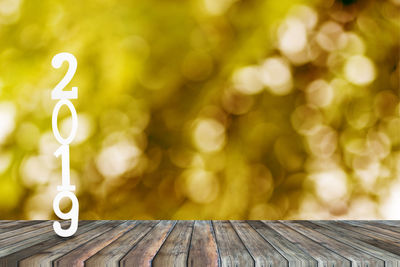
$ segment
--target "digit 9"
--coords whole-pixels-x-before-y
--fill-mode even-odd
[[[67,220],[71,219],[71,226],[67,229],[62,229],[60,222],[56,221],[53,224],[53,228],[57,235],[64,237],[68,237],[73,235],[76,231],[78,227],[79,204],[78,200],[74,193],[65,190],[59,192],[56,196],[53,201],[53,209],[55,213],[60,219]],[[71,209],[66,214],[60,210],[60,202],[65,196],[71,199],[72,205]]]

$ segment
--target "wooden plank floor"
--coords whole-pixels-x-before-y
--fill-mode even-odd
[[[52,221],[0,221],[0,266],[172,266],[327,266],[400,266],[400,221],[80,221],[78,231],[72,238],[60,238],[53,232]]]

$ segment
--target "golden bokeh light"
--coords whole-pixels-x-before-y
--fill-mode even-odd
[[[67,72],[67,63],[56,69],[51,66],[53,55],[65,51],[73,54],[79,62],[76,73],[66,89],[77,85],[80,97],[72,100],[77,112],[78,130],[70,149],[71,183],[76,185],[81,219],[399,219],[400,189],[400,52],[400,4],[398,0],[366,1],[317,0],[309,1],[300,0],[290,1],[193,0],[176,3],[169,1],[58,1],[0,0],[0,171],[0,219],[55,219],[51,204],[61,180],[61,160],[53,155],[59,145],[52,132],[51,119],[55,101],[51,99],[51,91]],[[64,107],[59,111],[58,126],[62,136],[67,136],[72,126],[70,111]]]
[[[270,92],[277,95],[284,95],[288,94],[291,90],[293,85],[292,80],[291,72],[288,63],[284,60],[280,58],[267,58],[263,63],[260,71],[261,79],[265,86],[267,86]]]
[[[344,71],[345,71],[346,78],[352,83],[356,85],[360,85],[360,86],[369,84],[370,83],[375,79],[375,69],[373,64],[370,59],[366,57],[358,55],[356,55],[349,58],[346,63]]]

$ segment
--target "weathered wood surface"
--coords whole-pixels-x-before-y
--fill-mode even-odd
[[[77,233],[69,238],[58,237],[53,230],[51,221],[4,221],[0,222],[0,266],[154,266],[322,266],[326,267],[341,266],[400,266],[400,221],[395,221],[80,221]],[[63,223],[64,227],[68,225],[67,221]]]

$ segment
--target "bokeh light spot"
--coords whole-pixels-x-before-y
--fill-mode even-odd
[[[263,88],[263,84],[260,80],[259,70],[257,66],[248,66],[240,69],[235,72],[233,76],[234,88],[240,92],[244,94],[252,95],[261,92]]]
[[[347,175],[342,169],[338,169],[331,170],[313,174],[311,175],[311,179],[315,182],[316,186],[316,192],[318,197],[322,200],[328,203],[335,201],[338,201],[343,198],[347,196],[348,192],[347,179]]]
[[[9,152],[1,152],[0,155],[0,174],[4,173],[7,170],[11,163],[12,159],[12,154]]]
[[[347,37],[344,33],[343,29],[341,25],[337,23],[332,21],[327,21],[329,22],[325,22],[320,28],[319,31],[316,36],[316,39],[321,48],[329,52],[342,48],[346,45],[347,41]]]
[[[269,58],[264,61],[260,68],[260,72],[261,80],[264,84],[264,85],[268,87],[271,93],[278,95],[285,95],[289,93],[292,89],[292,78],[290,69],[289,65],[286,61],[281,58],[273,57],[274,58]]]
[[[205,171],[201,169],[193,169],[195,170],[190,170],[185,173],[186,179],[186,191],[189,198],[193,201],[197,203],[204,204],[210,203],[215,200],[218,194],[219,190],[219,184],[217,178],[213,173]]]
[[[295,6],[290,10],[289,15],[290,17],[294,17],[302,21],[302,23],[306,26],[307,30],[312,30],[316,25],[318,21],[318,15],[317,13],[312,7],[304,5],[298,5],[296,6]]]
[[[200,151],[207,152],[212,152],[220,150],[225,144],[225,129],[223,125],[217,121],[213,119],[201,119],[196,122],[194,128],[193,136],[196,146]]]
[[[347,61],[344,69],[347,80],[352,83],[356,85],[367,85],[371,83],[375,78],[375,68],[373,62],[368,58],[364,56],[360,55],[351,56]]]
[[[138,157],[141,155],[142,151],[137,147],[133,141],[126,139],[121,139],[115,143],[108,146],[103,147],[96,160],[96,165],[98,169],[105,177],[110,178],[115,178],[123,174],[127,171],[135,167],[138,163]]]
[[[278,36],[279,48],[284,54],[288,53],[289,54],[300,52],[306,46],[307,40],[307,35],[306,28],[302,21],[296,18],[287,18],[283,23],[278,30]]]
[[[13,103],[11,102],[0,102],[0,144],[3,143],[10,133],[14,130],[15,126],[16,109]]]
[[[332,101],[334,96],[334,92],[332,86],[324,80],[320,79],[312,82],[307,86],[306,91],[307,95],[306,96],[309,103],[318,107],[325,107],[329,105]]]

